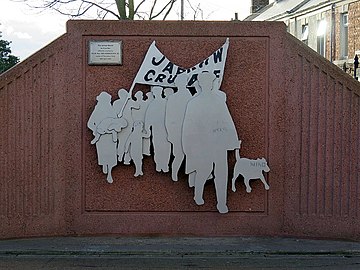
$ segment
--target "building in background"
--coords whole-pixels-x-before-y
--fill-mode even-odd
[[[353,75],[354,58],[356,54],[360,57],[360,0],[281,0],[269,1],[253,0],[252,3],[251,15],[244,20],[250,21],[282,21],[287,25],[288,31],[297,38],[348,73]]]
[[[264,0],[251,0],[250,14],[254,15],[255,14],[259,14],[259,13],[265,6],[270,5],[268,4],[274,1]]]

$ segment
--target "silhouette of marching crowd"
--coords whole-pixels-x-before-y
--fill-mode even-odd
[[[126,164],[134,163],[135,167],[135,177],[143,175],[142,162],[144,155],[151,155],[150,148],[152,144],[154,155],[154,161],[158,172],[169,172],[171,154],[174,158],[171,165],[171,176],[173,181],[178,181],[178,173],[181,165],[185,159],[185,172],[188,176],[189,186],[195,188],[194,200],[199,205],[204,204],[203,195],[205,182],[209,179],[214,178],[217,200],[217,208],[220,213],[228,212],[227,203],[228,168],[227,151],[241,148],[235,126],[226,103],[226,94],[219,89],[219,80],[211,72],[202,72],[197,75],[196,93],[192,95],[187,87],[188,83],[188,77],[186,73],[179,74],[175,80],[176,89],[157,86],[151,86],[151,91],[147,93],[145,99],[142,91],[137,91],[133,97],[124,89],[118,90],[118,98],[113,103],[111,95],[106,92],[101,92],[97,97],[97,103],[88,121],[88,127],[92,130],[94,138],[90,143],[96,145],[98,161],[109,183],[113,183],[112,170],[120,161]]]

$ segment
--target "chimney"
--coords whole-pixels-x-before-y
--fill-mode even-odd
[[[258,13],[260,9],[261,9],[269,4],[269,0],[252,0],[251,3],[251,11],[250,9],[251,14]]]

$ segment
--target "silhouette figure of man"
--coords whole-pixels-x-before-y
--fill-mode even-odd
[[[172,152],[174,156],[174,159],[172,163],[172,177],[173,181],[178,181],[178,172],[184,158],[184,153],[182,143],[182,131],[186,108],[187,105],[192,96],[190,92],[187,88],[188,78],[187,74],[183,73],[179,74],[175,80],[175,84],[177,88],[177,92],[170,96],[169,96],[166,107],[166,115],[165,122],[166,128],[168,135],[168,141],[172,143],[173,148]]]
[[[166,98],[165,100],[162,96],[162,87],[156,86],[151,89],[154,95],[154,100],[150,103],[148,108],[146,112],[145,121],[145,129],[148,134],[152,134],[152,142],[154,149],[154,160],[156,164],[156,170],[158,171],[169,172],[169,164],[171,149],[171,145],[167,138],[167,132],[165,126]]]
[[[224,99],[215,91],[213,91],[213,84],[215,77],[212,73],[205,72],[198,75],[198,80],[201,91],[198,95],[189,101],[185,114],[182,140],[184,152],[186,156],[186,173],[196,172],[195,181],[195,193],[194,200],[199,205],[204,204],[203,193],[205,182],[213,171],[217,200],[217,208],[220,213],[228,213],[227,200],[228,166],[227,157],[227,151],[237,149],[239,146],[237,133],[234,124]]]

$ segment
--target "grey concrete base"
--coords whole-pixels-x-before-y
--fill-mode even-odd
[[[201,255],[205,256],[272,255],[353,255],[360,256],[360,242],[320,240],[287,238],[233,237],[200,238],[196,237],[136,237],[54,237],[50,238],[37,238],[0,240],[0,255],[67,255],[147,255],[166,256]]]
[[[60,237],[56,238],[40,238],[5,240],[0,241],[0,269],[113,269],[240,269],[326,269],[360,269],[360,242],[337,241],[283,238],[224,237],[220,238],[183,238],[145,237],[141,238],[119,237]]]
[[[360,261],[359,257],[328,256],[280,255],[261,256],[257,255],[248,255],[246,256],[224,256],[216,257],[186,256],[182,257],[178,256],[155,257],[137,256],[112,257],[104,256],[74,256],[70,257],[54,256],[38,256],[32,257],[22,256],[10,258],[0,256],[0,270],[30,270],[45,269],[49,270],[62,269],[80,270],[87,269],[104,269],[108,270],[123,269],[222,269],[277,269],[299,269],[354,270],[360,269]]]

